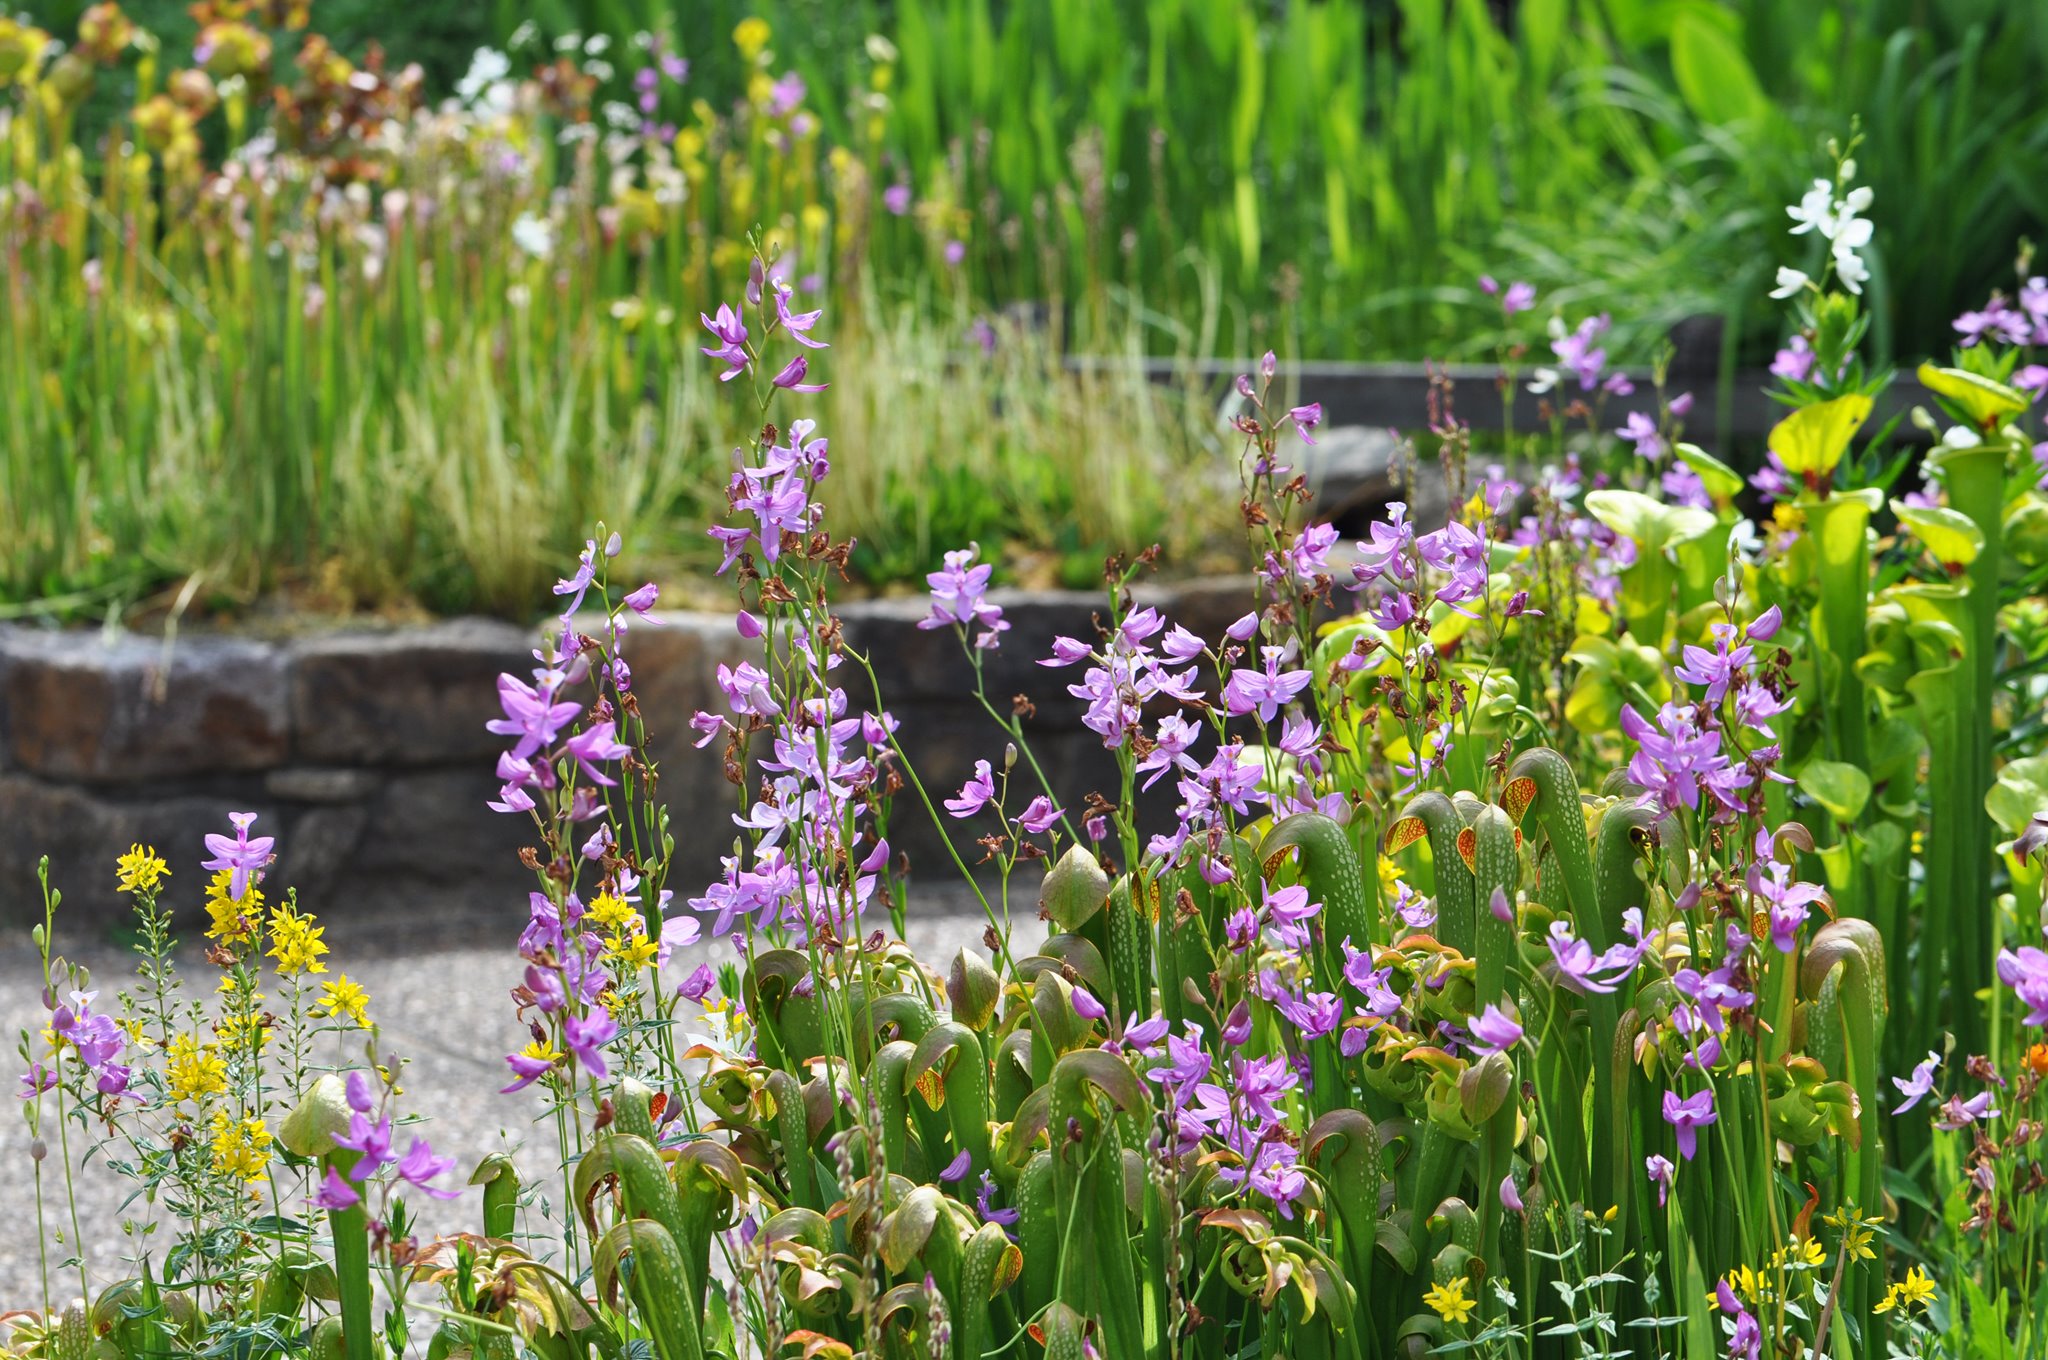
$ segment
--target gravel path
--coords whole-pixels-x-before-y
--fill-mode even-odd
[[[550,1131],[532,1129],[539,1102],[496,1094],[507,1078],[502,1055],[526,1042],[506,993],[519,974],[511,943],[523,921],[433,920],[404,913],[328,923],[329,967],[363,984],[386,1051],[405,1057],[405,1109],[432,1116],[422,1131],[465,1172],[489,1151],[512,1151],[530,1184],[558,1177]],[[39,1231],[28,1129],[18,1107],[0,1111],[0,1222],[15,1229],[0,1232],[0,1309],[41,1306],[41,1249],[46,1231],[52,1296],[60,1301],[79,1295],[77,1267],[58,1269],[74,1253],[55,1129],[45,1129],[51,1153],[43,1164],[44,1228]],[[94,1160],[75,1176],[79,1225],[92,1287],[135,1273],[123,1260],[134,1251],[121,1226],[123,1218],[143,1215],[145,1206],[122,1204],[133,1185]],[[907,935],[922,960],[941,971],[961,945],[979,942],[986,925],[978,903],[962,888],[914,894]],[[14,1107],[14,1074],[24,1065],[11,1054],[21,1030],[43,1025],[38,958],[26,935],[0,939],[0,1030],[10,1051],[5,1102]],[[110,1001],[132,966],[132,958],[114,945],[59,940],[59,951],[88,966]],[[476,1191],[448,1203],[416,1197],[422,1232],[478,1230]],[[1031,948],[1044,929],[1034,917],[1035,893],[1017,896],[1016,945]],[[184,960],[188,988],[204,985],[208,966],[198,958]],[[699,947],[712,960],[731,954],[723,944]],[[80,1161],[82,1130],[71,1129],[73,1162]]]

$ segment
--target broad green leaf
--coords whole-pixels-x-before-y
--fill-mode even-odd
[[[1916,507],[1894,499],[1891,503],[1892,510],[1902,524],[1945,566],[1954,567],[1968,566],[1984,548],[1983,532],[1968,516],[1948,507]]]
[[[1798,409],[1772,429],[1768,438],[1769,449],[1776,454],[1789,473],[1796,477],[1820,479],[1829,476],[1847,451],[1851,439],[1870,414],[1872,403],[1868,397],[1853,394]]]
[[[1695,444],[1679,443],[1675,447],[1678,458],[1700,478],[1710,496],[1717,501],[1730,499],[1742,491],[1745,484],[1743,476]]]
[[[1944,400],[1974,428],[1979,431],[1995,427],[2009,417],[2025,410],[2029,404],[2027,397],[2016,389],[1983,376],[1956,368],[1943,368],[1928,362],[1922,364],[1916,374],[1923,386]]]
[[[1691,5],[1675,15],[1670,34],[1670,54],[1674,79],[1688,108],[1705,123],[1720,124],[1759,119],[1768,114],[1771,106],[1735,35],[1709,11]]]
[[[1841,762],[1811,759],[1799,773],[1797,782],[1800,790],[1827,810],[1839,823],[1853,823],[1868,802],[1872,788],[1869,776],[1856,766]]]
[[[1697,538],[1711,530],[1717,521],[1711,512],[1694,507],[1671,506],[1641,493],[1619,489],[1602,489],[1588,493],[1584,501],[1587,510],[1609,528],[1635,541],[1643,551],[1660,553],[1666,548]]]
[[[1565,659],[1579,667],[1566,701],[1566,718],[1576,730],[1590,734],[1615,730],[1623,703],[1639,702],[1638,688],[1655,704],[1663,703],[1671,694],[1661,657],[1655,649],[1624,639],[1581,636]]]
[[[2048,561],[2048,501],[2036,493],[2030,492],[2010,504],[2004,518],[2003,529],[2004,549],[2023,565],[2037,567]]]
[[[2010,835],[2018,835],[2038,812],[2048,811],[2048,754],[2013,760],[2001,769],[1993,786],[1985,795],[1985,807],[1990,816]]]

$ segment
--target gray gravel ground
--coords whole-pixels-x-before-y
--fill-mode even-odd
[[[330,971],[345,972],[366,987],[385,1050],[407,1059],[404,1108],[432,1117],[421,1130],[441,1153],[454,1154],[463,1173],[491,1151],[511,1150],[530,1184],[558,1177],[549,1130],[532,1128],[539,1102],[496,1093],[508,1078],[502,1055],[526,1042],[507,995],[520,970],[511,944],[524,921],[436,920],[399,912],[326,922]],[[0,1275],[0,1310],[42,1305],[41,1263],[47,1247],[52,1297],[60,1301],[79,1295],[78,1268],[58,1269],[74,1252],[55,1130],[45,1132],[51,1153],[42,1166],[44,1210],[39,1228],[29,1132],[19,1108],[0,1109],[0,1226]],[[96,1162],[80,1167],[73,1179],[87,1274],[93,1288],[134,1273],[123,1261],[134,1249],[121,1227],[129,1184]],[[44,1024],[37,955],[25,932],[0,938],[0,1035],[6,1039],[5,1105],[19,1107],[13,1096],[18,1034]],[[986,922],[976,901],[962,888],[916,893],[910,905],[908,939],[923,960],[941,971],[962,944],[979,944]],[[109,1002],[132,967],[132,959],[116,946],[59,939],[59,951],[88,966]],[[424,1232],[476,1230],[479,1203],[473,1190],[457,1201],[417,1203]],[[1032,948],[1044,931],[1035,916],[1035,893],[1016,897],[1016,946]],[[203,986],[209,970],[198,958],[184,959],[189,986]],[[81,1160],[80,1130],[72,1128],[72,1160]],[[716,960],[724,945],[704,947],[705,956]]]

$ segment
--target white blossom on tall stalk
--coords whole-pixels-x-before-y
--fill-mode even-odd
[[[1859,295],[1870,271],[1858,252],[1871,242],[1874,224],[1860,215],[1871,205],[1875,193],[1867,186],[1845,188],[1854,171],[1854,160],[1843,162],[1837,182],[1817,177],[1798,203],[1786,208],[1795,225],[1789,230],[1796,236],[1816,231],[1829,245],[1834,272],[1848,292]],[[1772,297],[1790,297],[1813,281],[1802,270],[1779,268]],[[1838,182],[1846,191],[1837,196]]]

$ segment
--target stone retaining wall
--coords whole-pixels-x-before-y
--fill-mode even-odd
[[[522,920],[528,879],[515,858],[531,824],[487,811],[500,740],[483,727],[498,712],[494,683],[499,672],[528,673],[537,632],[494,621],[467,619],[380,631],[349,629],[279,639],[183,634],[174,643],[133,635],[0,626],[0,925],[17,928],[41,917],[36,860],[47,853],[70,920],[111,926],[127,908],[114,892],[113,858],[136,840],[156,845],[172,862],[176,900],[197,911],[201,836],[225,828],[230,809],[261,813],[259,831],[280,837],[273,884],[295,885],[308,908],[331,915],[365,900],[429,912],[503,911]],[[693,750],[686,719],[697,708],[722,708],[713,668],[751,654],[725,615],[672,613],[628,636],[636,690],[650,721],[681,858],[670,885],[691,896],[731,850],[736,792],[724,779],[716,749]],[[902,722],[904,743],[935,801],[958,787],[978,758],[1000,759],[1002,736],[971,698],[972,675],[950,632],[918,631],[922,601],[854,602],[840,611],[850,645],[873,659],[884,702]],[[1064,689],[1077,675],[1036,666],[1056,633],[1088,636],[1099,595],[1013,592],[996,594],[1014,627],[986,667],[987,692],[1001,706],[1020,693],[1037,704],[1032,744],[1065,799],[1114,788],[1114,766],[1078,721],[1081,707]],[[1210,637],[1250,606],[1250,582],[1235,578],[1140,592],[1174,619]],[[908,790],[898,800],[891,840],[929,877],[950,873],[943,846]],[[865,682],[842,679],[861,702]]]

